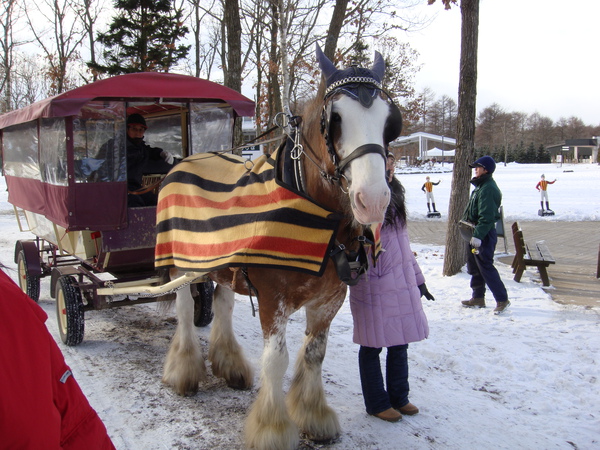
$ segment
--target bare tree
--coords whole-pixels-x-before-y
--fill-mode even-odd
[[[446,251],[444,259],[443,275],[450,276],[460,272],[465,263],[466,246],[458,231],[458,223],[461,219],[468,200],[471,174],[469,164],[474,158],[474,147],[476,108],[477,61],[479,16],[479,0],[461,0],[460,6],[461,12],[461,49],[459,83],[457,134],[457,145],[454,162],[447,232],[446,237]],[[458,0],[442,0],[446,9],[450,9],[451,4],[456,4]],[[433,4],[436,0],[428,0],[428,4]]]
[[[87,38],[90,55],[90,62],[97,65],[97,61],[95,47],[96,38],[95,33],[95,25],[99,18],[102,11],[105,10],[104,0],[79,0],[74,4],[74,8],[80,20],[83,27],[84,33]],[[98,71],[92,71],[92,81],[97,81],[98,77]]]
[[[13,109],[12,95],[13,83],[14,83],[13,74],[15,62],[15,51],[18,46],[24,43],[15,39],[15,27],[20,18],[21,12],[20,5],[17,0],[4,0],[0,9],[0,31],[1,35],[0,42],[0,91],[2,94],[2,98],[0,102],[0,112],[6,112]]]
[[[25,10],[28,24],[36,42],[41,48],[48,64],[47,74],[52,82],[50,95],[60,93],[70,88],[71,84],[67,68],[70,63],[79,57],[78,51],[85,35],[78,21],[74,3],[70,0],[42,0],[37,3],[27,3]],[[39,27],[39,16],[43,17],[50,28]]]
[[[335,61],[335,53],[342,28],[346,18],[349,0],[336,0],[325,42],[324,54],[332,61]]]
[[[215,10],[220,11],[221,2],[214,0],[204,6],[202,0],[187,0],[191,10],[188,17],[193,38],[194,67],[192,74],[197,77],[203,76],[207,79],[210,79],[213,67],[218,51],[218,43],[222,41],[222,37],[220,23],[222,22]]]
[[[17,53],[15,56],[11,94],[11,101],[14,109],[22,108],[31,104],[43,97],[49,90],[49,79],[44,75],[43,64],[40,56],[33,56],[21,53]]]

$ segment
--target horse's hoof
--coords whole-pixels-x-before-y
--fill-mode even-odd
[[[252,388],[253,384],[252,380],[248,380],[246,377],[240,376],[226,381],[228,387],[229,387],[236,390],[248,390]]]
[[[320,438],[316,437],[312,437],[305,433],[301,433],[301,440],[306,442],[307,445],[311,447],[314,445],[332,445],[340,441],[340,433],[332,437],[324,437]]]
[[[194,384],[188,383],[178,383],[180,384],[170,382],[165,378],[163,376],[162,383],[172,388],[175,393],[179,395],[184,397],[189,396],[193,396],[197,394],[199,390],[199,386],[198,383]]]

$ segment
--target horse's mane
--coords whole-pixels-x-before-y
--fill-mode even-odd
[[[325,89],[325,85],[322,79],[317,92],[304,106],[302,116],[303,125],[302,127],[304,136],[307,141],[313,143],[319,142],[324,148],[325,143],[321,136],[321,116],[323,105],[323,101]],[[319,152],[319,149],[315,148],[315,151]]]
[[[312,149],[323,163],[322,169],[331,174],[334,172],[334,167],[328,152],[321,130],[322,111],[324,106],[325,84],[322,79],[318,89],[314,97],[305,104],[302,115],[302,131],[305,147],[310,144],[310,149],[304,149],[310,154]],[[363,228],[354,220],[348,195],[343,193],[339,185],[327,181],[315,171],[312,182],[321,186],[321,190],[329,190],[338,211],[342,212],[349,221],[343,220],[343,226],[353,228]]]

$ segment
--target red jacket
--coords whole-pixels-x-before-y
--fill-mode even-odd
[[[115,448],[107,434],[105,426],[90,405],[70,371],[58,346],[46,328],[47,314],[19,288],[5,273],[0,270],[0,358],[0,447],[14,449],[65,449],[106,450]]]

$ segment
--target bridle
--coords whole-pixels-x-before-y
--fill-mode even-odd
[[[344,158],[340,157],[331,138],[331,112],[332,100],[336,95],[342,92],[355,98],[364,106],[370,107],[374,99],[382,93],[385,94],[392,108],[398,108],[394,101],[375,79],[367,77],[348,77],[333,84],[327,89],[324,98],[324,102],[321,112],[321,130],[329,156],[334,167],[333,173],[328,172],[318,161],[320,157],[307,140],[302,144],[302,135],[301,128],[302,118],[298,116],[286,115],[280,112],[275,118],[275,124],[282,128],[287,136],[287,145],[291,147],[290,152],[291,157],[294,162],[294,169],[296,181],[295,187],[302,192],[307,192],[301,159],[303,154],[311,164],[317,167],[321,177],[328,182],[339,186],[343,193],[348,195],[350,183],[345,173],[350,163],[355,160],[368,154],[378,154],[386,161],[389,154],[382,145],[372,143],[361,145]],[[365,95],[365,88],[372,92]]]
[[[349,77],[332,84],[327,90],[324,96],[324,102],[321,114],[321,133],[325,141],[327,150],[334,168],[333,173],[328,172],[319,162],[320,156],[311,146],[307,139],[303,143],[301,127],[303,119],[299,116],[286,115],[282,112],[275,117],[275,124],[282,128],[287,136],[285,151],[292,161],[294,175],[291,182],[294,188],[307,195],[305,176],[302,161],[302,155],[318,169],[320,176],[329,183],[337,185],[345,195],[349,193],[350,183],[344,174],[352,161],[368,154],[379,154],[386,162],[389,155],[385,148],[381,145],[372,143],[361,145],[344,158],[340,157],[331,138],[331,109],[332,99],[339,93],[352,96],[360,102],[364,107],[370,107],[376,97],[384,93],[395,108],[397,107],[389,95],[376,80],[368,77]],[[358,242],[358,249],[352,250],[336,240],[330,251],[329,255],[334,263],[338,276],[342,282],[351,286],[357,284],[361,275],[368,271],[369,264],[366,246],[374,246],[375,239],[371,228],[365,227],[362,235],[352,237],[352,243]]]

